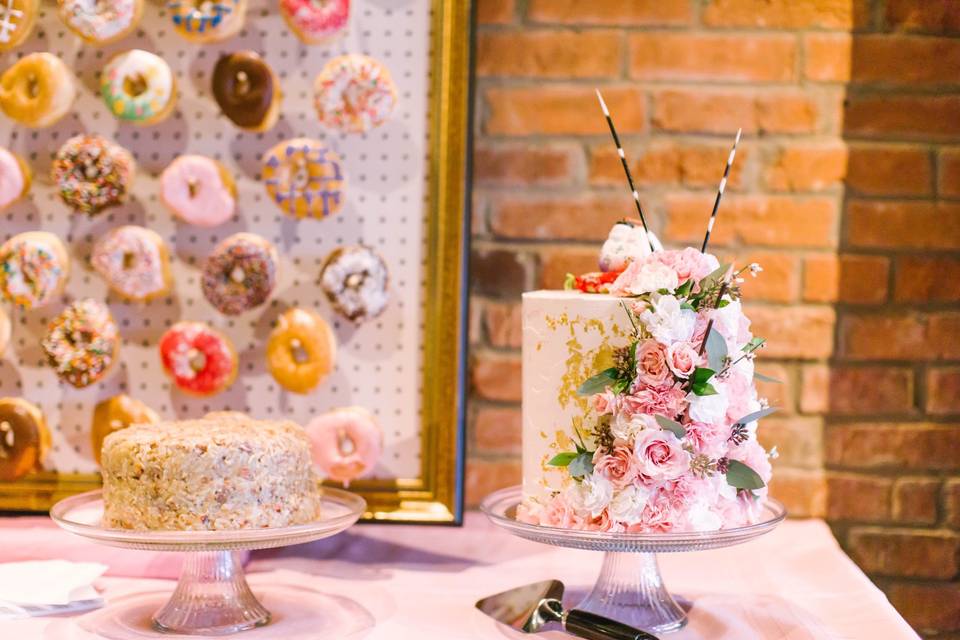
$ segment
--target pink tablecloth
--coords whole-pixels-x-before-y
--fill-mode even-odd
[[[513,537],[492,527],[479,514],[469,514],[465,528],[360,526],[334,538],[299,547],[255,553],[247,566],[251,584],[275,615],[275,624],[240,635],[246,640],[273,637],[288,640],[332,638],[401,639],[467,639],[524,637],[491,622],[472,607],[478,598],[539,579],[560,578],[575,592],[591,585],[602,559],[597,553],[547,547]],[[897,639],[918,637],[855,565],[842,553],[823,521],[788,521],[771,534],[744,545],[716,551],[662,555],[659,561],[669,589],[693,601],[689,623],[683,631],[665,636],[671,640],[704,639]],[[0,560],[53,557],[102,561],[112,566],[112,575],[101,580],[108,608],[82,616],[53,619],[32,619],[0,623],[0,638],[84,640],[100,637],[141,638],[153,635],[138,626],[174,586],[171,580],[122,577],[131,575],[167,576],[172,556],[142,552],[135,556],[81,542],[38,519],[0,522]],[[564,635],[552,632],[537,637],[560,638]]]

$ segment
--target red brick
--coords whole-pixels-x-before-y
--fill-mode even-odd
[[[845,415],[907,414],[914,412],[912,370],[904,367],[881,367],[875,366],[845,367],[836,366],[831,369],[829,379],[829,411],[834,414]]]
[[[883,575],[944,579],[950,579],[958,573],[957,554],[960,544],[956,535],[947,533],[906,530],[885,530],[857,528],[851,530],[848,540],[852,558],[868,573]]]
[[[527,255],[504,249],[494,249],[477,247],[471,252],[470,273],[472,292],[478,294],[512,296],[519,296],[529,285],[528,275],[531,270],[531,261]]]
[[[515,12],[515,0],[478,0],[477,4],[477,20],[479,24],[506,24],[513,21]]]
[[[630,77],[640,80],[758,82],[785,82],[793,80],[796,54],[796,38],[791,35],[738,35],[734,36],[677,32],[644,32],[631,35],[629,39],[630,61]]]
[[[521,449],[521,440],[522,426],[521,413],[518,408],[482,407],[476,413],[474,424],[474,441],[479,451],[484,452],[507,453],[519,453]]]
[[[908,423],[872,422],[828,425],[824,439],[826,444],[825,451],[827,463],[851,468],[870,469],[888,468],[918,470],[923,469],[952,471],[956,466],[956,453],[960,448],[960,426],[928,423]]]
[[[598,270],[598,249],[594,247],[587,248],[561,248],[544,251],[541,258],[541,273],[538,285],[545,289],[559,289],[563,287],[566,274],[572,273],[577,275]]]
[[[518,354],[505,354],[480,351],[473,356],[471,376],[473,390],[479,397],[490,400],[509,402],[519,402],[521,398],[521,362]]]
[[[785,307],[763,306],[750,306],[746,314],[752,321],[751,329],[755,335],[766,337],[768,341],[762,350],[764,357],[813,359],[829,357],[832,353],[835,313],[832,308],[820,306],[791,306]]]
[[[960,359],[960,312],[944,312],[929,315],[929,324],[930,350],[935,357],[943,359]]]
[[[474,175],[477,185],[537,186],[552,186],[569,184],[573,179],[573,175],[579,165],[582,152],[579,147],[568,145],[553,145],[545,147],[538,147],[527,145],[499,145],[497,146],[478,146],[473,153],[474,167]]]
[[[893,484],[892,480],[886,478],[848,474],[829,474],[827,480],[828,491],[827,506],[827,517],[832,521],[882,522],[890,519],[891,511],[891,492]]]
[[[927,316],[913,313],[873,315],[848,315],[841,323],[841,338],[842,354],[853,359],[897,359],[927,361],[960,358],[960,313],[943,312]]]
[[[476,72],[479,77],[492,76],[541,78],[605,78],[618,76],[621,70],[622,50],[622,39],[617,31],[597,30],[579,32],[544,30],[510,31],[481,32],[477,37]]]
[[[510,238],[588,240],[601,240],[607,237],[610,229],[616,221],[635,213],[633,200],[624,188],[622,195],[610,196],[589,195],[564,197],[503,196],[494,201],[490,220],[491,230],[498,236]]]
[[[824,82],[846,82],[850,79],[851,61],[851,53],[853,41],[851,34],[841,33],[812,33],[804,36],[804,47],[805,53],[804,76],[809,80]]]
[[[847,171],[846,184],[852,191],[868,195],[927,195],[931,194],[932,171],[929,153],[925,150],[895,146],[855,145],[849,149],[849,165]]]
[[[946,524],[956,530],[960,530],[960,479],[953,479],[946,482],[944,486],[944,494],[945,518]]]
[[[522,343],[522,306],[518,303],[505,303],[489,301],[485,304],[483,320],[489,345],[502,348],[519,348]]]
[[[818,418],[775,415],[762,419],[757,434],[758,440],[768,451],[776,445],[779,455],[775,464],[782,467],[817,469],[822,468],[823,456],[823,429],[822,420]]]
[[[884,302],[887,297],[889,265],[889,259],[885,257],[850,254],[811,254],[804,259],[804,275],[803,300],[814,302],[830,302],[841,301],[851,303],[870,304]]]
[[[481,501],[496,490],[519,484],[521,480],[521,467],[519,459],[489,460],[477,458],[471,458],[467,464],[465,483],[465,501],[468,508],[477,508]]]
[[[852,50],[851,82],[855,84],[871,84],[925,86],[957,83],[957,70],[960,66],[960,41],[953,38],[940,38],[924,36],[905,36],[884,34],[856,36]]]
[[[960,583],[937,583],[927,584],[894,582],[886,585],[884,589],[891,603],[914,628],[922,632],[946,632],[960,630]]]
[[[908,524],[931,525],[936,523],[938,516],[938,502],[940,486],[940,481],[935,479],[921,478],[898,478],[895,484],[893,495],[893,519]]]
[[[952,34],[960,33],[960,7],[955,0],[924,0],[920,3],[916,0],[886,0],[886,23],[894,29],[908,31],[918,31],[935,33]]]
[[[696,143],[672,142],[658,142],[641,149],[627,145],[625,151],[633,178],[637,185],[669,184],[679,184],[696,187],[717,187],[724,170],[730,149],[728,144],[711,145]],[[589,162],[589,180],[593,185],[624,187],[626,183],[623,168],[615,147],[609,141],[591,148]],[[740,146],[728,179],[728,189],[737,189],[742,185],[744,171],[750,156],[750,150]]]
[[[905,256],[897,259],[894,283],[894,300],[902,302],[960,302],[960,258],[932,256]]]
[[[800,408],[803,413],[828,413],[830,398],[829,380],[830,376],[830,367],[822,363],[803,366],[801,373]]]
[[[960,138],[960,96],[950,95],[892,95],[884,94],[848,95],[844,103],[844,132],[848,135],[867,137],[880,137],[901,136],[927,140]]]
[[[764,270],[755,277],[750,276],[748,271],[743,274],[744,282],[740,285],[745,301],[793,302],[797,300],[799,285],[799,272],[797,256],[780,252],[741,252],[730,255],[720,254],[721,262],[736,264],[738,269],[755,262],[761,265]]]
[[[710,0],[703,11],[702,18],[705,25],[729,27],[733,26],[796,29],[800,28],[847,29],[866,25],[869,20],[869,5],[867,0]]]
[[[847,149],[842,143],[822,144],[812,144],[794,143],[779,150],[777,156],[766,171],[766,183],[772,189],[778,191],[820,191],[840,183],[847,174]]]
[[[825,475],[821,470],[794,469],[786,467],[777,469],[770,483],[770,495],[783,502],[790,516],[799,518],[810,517],[824,517],[826,512],[827,487]]]
[[[607,125],[592,87],[580,86],[539,86],[515,88],[490,88],[485,93],[487,111],[483,130],[490,135],[609,135]],[[614,116],[617,129],[621,135],[644,132],[646,119],[644,91],[636,88],[616,87],[603,87],[602,91],[604,99]]]
[[[612,26],[667,25],[686,24],[691,21],[692,15],[690,2],[664,2],[660,0],[592,0],[588,3],[581,0],[530,0],[527,16],[531,22],[579,25],[607,25]]]
[[[960,414],[960,367],[938,367],[928,369],[926,377],[926,410],[928,414],[939,415]],[[960,454],[957,459],[960,461]]]
[[[710,90],[700,87],[690,90],[673,89],[654,93],[654,104],[653,123],[657,128],[668,131],[716,133],[733,134],[741,126],[747,135],[759,132],[772,133],[808,133],[816,130],[819,113],[817,103],[810,94],[790,90],[762,92],[754,90],[745,93],[722,90]]]
[[[960,197],[960,148],[945,148],[940,154],[939,161],[938,194],[942,196],[953,197]]]
[[[837,204],[834,198],[818,197],[798,198],[779,196],[741,196],[730,194],[724,197],[710,241],[712,247],[727,246],[735,242],[747,245],[775,247],[779,249],[787,247],[829,247],[835,245],[835,230],[837,214]],[[673,241],[699,244],[702,240],[714,201],[714,195],[677,194],[666,197],[666,208],[668,215],[666,236]]]
[[[853,200],[848,203],[846,238],[851,246],[877,248],[960,249],[960,204],[907,201],[867,201]]]

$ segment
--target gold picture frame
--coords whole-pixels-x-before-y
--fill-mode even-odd
[[[457,0],[432,0],[430,93],[428,98],[429,166],[425,268],[421,445],[421,469],[419,477],[384,480],[357,480],[349,488],[364,497],[369,505],[363,519],[377,521],[431,523],[460,523],[463,505],[465,336],[468,180],[470,65],[472,34],[472,2]],[[46,511],[59,500],[70,495],[99,488],[99,475],[42,471],[11,483],[0,483],[0,511]]]

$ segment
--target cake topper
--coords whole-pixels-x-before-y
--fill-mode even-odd
[[[717,214],[719,206],[734,159],[738,143],[743,129],[739,128],[733,145],[728,158],[723,175],[720,182],[717,196],[712,211],[703,243],[702,242],[701,253],[706,253],[707,247]]]

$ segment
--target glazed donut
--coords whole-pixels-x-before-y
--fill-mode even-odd
[[[52,321],[41,344],[51,365],[55,370],[60,379],[77,388],[87,387],[105,376],[117,359],[120,343],[118,328],[106,306],[96,300],[88,298],[74,302]]]
[[[324,218],[337,213],[343,205],[346,181],[342,171],[340,156],[319,141],[305,138],[296,138],[276,145],[266,154],[262,174],[267,193],[284,212],[297,218],[305,217]]]
[[[55,123],[68,113],[76,96],[75,82],[70,69],[54,54],[43,52],[36,52],[21,58],[0,76],[0,107],[7,116],[28,127],[37,128],[47,127]]]
[[[328,41],[343,31],[348,22],[350,6],[350,0],[322,0],[318,2],[314,0],[280,0],[280,10],[287,24],[300,40],[306,44],[320,44]]]
[[[217,245],[205,262],[202,275],[202,289],[206,298],[217,310],[226,315],[236,315],[265,303],[276,284],[276,271],[279,258],[275,247],[262,237],[249,233],[237,233],[225,239]]]
[[[70,268],[69,256],[65,247],[58,237],[48,232],[33,231],[17,234],[0,246],[0,291],[7,300],[26,309],[38,308],[56,300],[63,291],[69,276]]]
[[[28,194],[30,188],[32,173],[25,161],[17,155],[0,147],[0,212]]]
[[[143,0],[58,0],[60,17],[67,27],[85,41],[96,46],[100,46],[120,40],[135,30],[142,16],[143,10]]]
[[[313,462],[321,469],[325,476],[346,486],[353,480],[369,473],[379,460],[383,446],[383,434],[373,415],[367,410],[361,407],[349,407],[335,410],[312,419],[306,428],[307,434],[311,441],[311,451]]]
[[[0,398],[0,481],[11,482],[18,480],[31,471],[39,469],[51,445],[52,438],[41,410],[33,404],[21,398],[9,398]]]
[[[91,440],[93,456],[99,466],[103,439],[112,433],[126,428],[133,424],[156,423],[160,421],[159,416],[143,402],[122,394],[99,402],[95,407],[93,414],[91,428]]]
[[[176,217],[186,223],[202,227],[213,227],[227,221],[234,215],[236,206],[236,184],[228,170],[218,161],[200,155],[182,155],[172,162],[163,172],[160,178],[161,199]]]
[[[0,356],[3,355],[10,343],[12,332],[12,324],[8,314],[0,307]]]
[[[329,301],[339,313],[354,322],[360,322],[378,316],[385,308],[389,300],[388,285],[389,276],[387,266],[381,257],[371,249],[361,245],[337,248],[326,258],[320,274],[320,284]]]
[[[242,51],[221,56],[214,67],[212,79],[212,91],[215,99],[223,114],[237,126],[245,130],[262,132],[271,129],[279,117],[281,101],[280,83],[272,69],[258,54],[252,51]]]
[[[389,116],[397,103],[397,91],[389,71],[379,62],[370,57],[357,54],[349,54],[334,58],[327,63],[314,82],[314,102],[321,123],[329,128],[346,133],[363,133],[383,123]]]
[[[79,135],[69,139],[59,150],[53,162],[51,175],[63,201],[76,211],[94,215],[106,208],[118,205],[125,200],[129,183],[133,181],[135,173],[135,161],[127,150],[97,135]]]
[[[39,0],[4,0],[0,5],[0,51],[6,51],[14,48],[23,42],[30,34],[35,24],[39,8]]]
[[[197,322],[177,322],[160,337],[159,350],[164,370],[178,388],[183,391],[194,395],[207,396],[216,394],[230,386],[236,378],[238,365],[237,353],[229,339],[205,324]]]
[[[188,40],[198,43],[208,43],[224,40],[238,33],[243,25],[246,8],[246,0],[171,0],[166,4],[177,33]]]
[[[145,301],[162,296],[169,292],[172,282],[168,250],[160,236],[152,230],[138,226],[129,225],[113,229],[99,240],[92,250],[91,265],[107,282],[111,289],[130,301]]]
[[[141,125],[152,125],[164,120],[173,110],[176,100],[176,82],[169,66],[162,58],[152,53],[137,48],[113,56],[102,71],[100,84],[101,96],[114,115],[119,119]]]
[[[291,308],[281,315],[268,340],[266,351],[268,369],[276,381],[287,390],[298,393],[308,393],[333,371],[336,355],[336,341],[334,333],[327,322],[315,311],[299,308]]]

